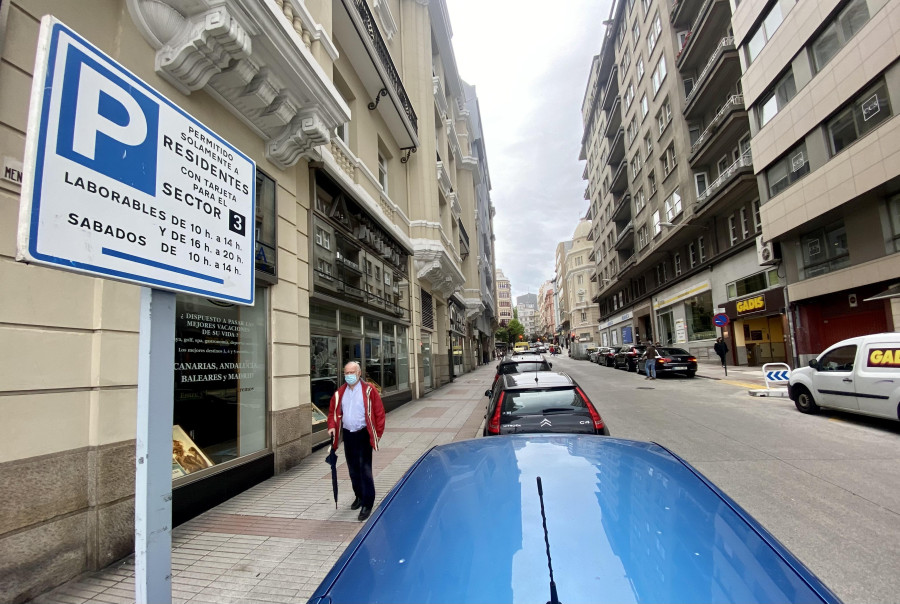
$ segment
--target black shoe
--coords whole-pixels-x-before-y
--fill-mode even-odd
[[[358,518],[359,521],[364,521],[369,517],[371,512],[371,508],[369,507],[363,506],[360,511]]]
[[[361,499],[357,496],[354,500],[350,507],[351,510],[356,510],[360,508],[362,504]]]

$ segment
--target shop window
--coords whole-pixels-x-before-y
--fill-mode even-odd
[[[685,301],[685,318],[688,330],[688,337],[690,341],[713,339],[717,336],[713,322],[713,310],[712,293],[708,291],[691,298]]]
[[[778,269],[769,269],[730,283],[726,287],[728,298],[733,299],[745,296],[784,284],[778,274]]]
[[[182,294],[176,296],[173,444],[172,479],[207,469],[266,449],[268,445],[267,420],[267,351],[266,290],[257,287],[255,306],[240,306]]]
[[[313,405],[313,431],[318,432],[326,429],[330,400],[342,380],[342,369],[338,355],[338,337],[334,335],[312,335],[310,339],[310,367],[311,397]],[[336,311],[329,310],[334,323]]]
[[[868,21],[870,17],[865,0],[851,0],[844,9],[839,12],[836,17],[812,44],[813,61],[816,72],[821,71],[825,66]]]
[[[826,227],[801,236],[800,240],[801,248],[801,278],[806,279],[838,270],[850,264],[849,250],[847,244],[846,230],[842,222],[838,222]]]
[[[770,197],[774,197],[810,172],[809,162],[805,142],[801,142],[765,171],[768,184]]]
[[[256,205],[255,228],[256,247],[255,254],[255,266],[258,277],[265,281],[274,282],[276,274],[276,244],[276,182],[257,168],[256,176]]]
[[[397,380],[398,390],[409,389],[409,356],[407,334],[407,327],[396,326],[396,352]]]
[[[892,112],[885,82],[881,80],[852,101],[850,105],[841,111],[826,124],[831,154],[835,155],[891,117]]]

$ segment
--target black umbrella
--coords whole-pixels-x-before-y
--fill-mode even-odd
[[[331,475],[335,507],[337,510],[338,486],[338,482],[336,466],[338,458],[336,454],[336,448],[332,442],[330,447],[330,451],[325,461],[331,466]]]

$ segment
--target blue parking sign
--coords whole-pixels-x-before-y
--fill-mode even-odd
[[[53,17],[42,19],[29,116],[20,211],[17,259],[166,290],[190,293],[241,304],[253,305],[255,276],[255,164],[249,157]]]

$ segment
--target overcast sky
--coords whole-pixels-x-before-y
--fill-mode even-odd
[[[537,292],[542,282],[554,277],[554,256],[557,243],[571,238],[580,218],[586,214],[589,205],[583,195],[588,182],[581,180],[585,162],[578,160],[582,133],[581,106],[593,56],[600,52],[603,32],[602,22],[609,16],[610,0],[446,0],[453,30],[453,44],[461,78],[476,87],[481,112],[496,215],[494,220],[497,265],[511,282],[513,296]]]

